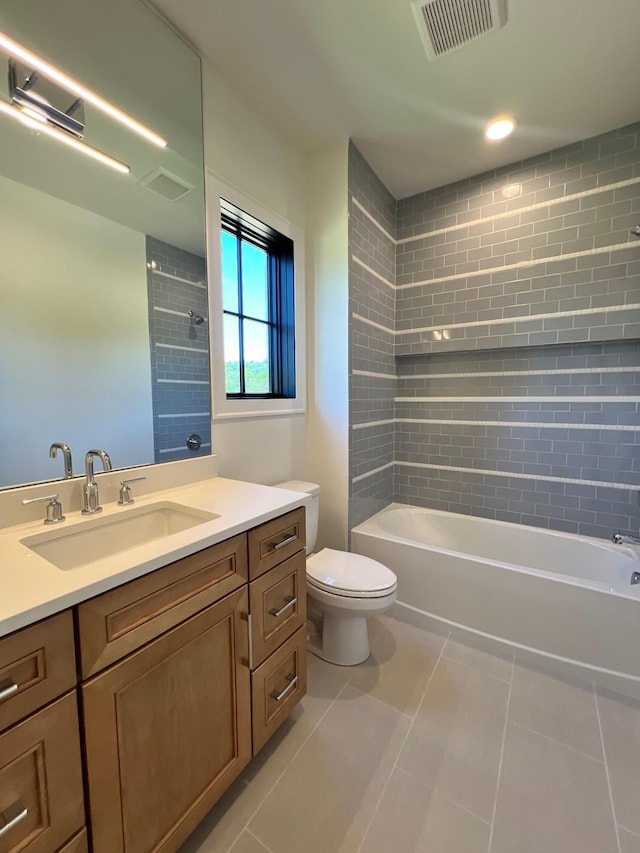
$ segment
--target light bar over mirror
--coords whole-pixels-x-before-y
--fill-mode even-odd
[[[104,113],[155,145],[162,148],[167,146],[166,140],[77,81],[15,41],[5,33],[0,32],[0,48],[6,52],[12,57],[20,60],[33,69],[85,102],[91,104]]]

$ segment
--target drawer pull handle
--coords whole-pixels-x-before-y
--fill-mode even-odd
[[[11,679],[4,679],[0,684],[0,702],[8,698],[19,690],[19,685]]]
[[[272,697],[275,701],[279,702],[294,688],[298,681],[298,677],[299,676],[295,675],[290,678],[288,685],[278,694],[273,693]]]
[[[294,606],[297,602],[297,597],[294,597],[278,610],[274,608],[269,611],[272,616],[276,617],[280,617],[284,613],[290,608]]]
[[[289,544],[295,542],[298,538],[297,534],[293,534],[277,544],[274,545],[274,550],[277,551]]]
[[[0,836],[1,836],[8,832],[28,816],[28,808],[22,806],[21,802],[16,802],[1,813]]]
[[[242,661],[248,666],[249,670],[253,670],[253,643],[252,618],[250,613],[246,612],[241,612],[241,618],[247,622],[248,646],[248,658]]]

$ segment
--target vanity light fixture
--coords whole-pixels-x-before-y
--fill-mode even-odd
[[[0,100],[0,112],[18,121],[30,129],[38,133],[42,133],[125,175],[130,172],[129,166],[90,146],[71,135],[55,128],[34,110],[26,108],[20,109]]]
[[[502,116],[492,121],[485,129],[485,138],[491,141],[497,141],[505,138],[513,132],[516,126],[516,120],[507,116]]]
[[[19,59],[49,79],[84,101],[92,105],[158,147],[165,148],[168,144],[163,138],[73,79],[9,37],[4,33],[0,32],[0,47],[15,58]]]

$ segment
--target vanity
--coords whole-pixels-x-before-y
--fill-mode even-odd
[[[178,850],[203,817],[299,702],[306,690],[305,514],[299,493],[216,478],[137,499],[137,511],[169,502],[206,516],[199,524],[70,568],[59,568],[33,549],[42,540],[37,521],[0,530],[1,553],[12,559],[20,582],[0,606],[0,729],[0,850],[4,853],[143,853]],[[79,521],[69,516],[51,535],[54,539],[73,538],[83,526],[90,532],[94,519]],[[106,529],[123,522],[131,508],[105,504]],[[34,621],[34,617],[49,610],[52,614]]]

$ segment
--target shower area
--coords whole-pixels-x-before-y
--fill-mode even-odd
[[[349,153],[350,529],[393,502],[603,538],[617,528],[638,530],[640,518],[636,497],[640,483],[640,239],[640,125],[634,125],[403,200],[394,200],[353,143]]]

